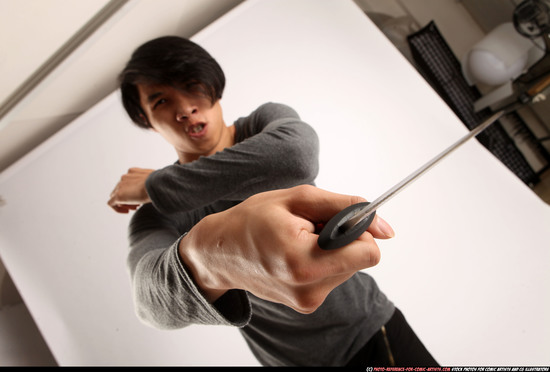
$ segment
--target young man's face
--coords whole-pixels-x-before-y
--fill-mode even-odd
[[[213,105],[209,98],[200,95],[188,93],[170,86],[157,84],[138,84],[141,105],[153,129],[158,133],[175,148],[181,161],[186,162],[195,160],[200,156],[208,156],[227,147],[232,145],[233,138],[228,137],[227,128],[223,120],[221,107],[218,99]]]

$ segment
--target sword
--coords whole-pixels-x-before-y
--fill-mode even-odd
[[[319,234],[318,244],[322,249],[329,250],[339,248],[348,244],[357,239],[370,225],[374,218],[377,209],[388,201],[410,184],[424,174],[442,160],[469,140],[479,134],[504,115],[514,111],[520,107],[535,100],[539,94],[550,86],[550,72],[539,79],[517,96],[516,101],[506,105],[453,144],[444,150],[383,194],[371,203],[367,202],[354,204],[335,215],[323,228]]]
[[[375,216],[376,210],[413,182],[423,175],[441,161],[469,140],[482,132],[505,114],[516,109],[518,104],[514,103],[495,113],[464,136],[398,183],[372,202],[366,202],[354,204],[338,213],[324,226],[319,235],[318,244],[322,249],[329,250],[339,248],[348,244],[357,239],[370,225]]]

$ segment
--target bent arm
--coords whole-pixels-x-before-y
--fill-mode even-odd
[[[250,196],[259,192],[291,187],[302,184],[312,184],[318,173],[319,140],[313,128],[301,120],[294,110],[286,106],[277,104],[265,104],[248,117],[239,119],[235,125],[243,125],[243,132],[250,131],[255,133],[244,133],[249,137],[222,151],[208,157],[203,157],[191,163],[172,165],[152,173],[147,180],[147,191],[155,207],[163,213],[171,213],[179,211],[187,211],[202,207],[218,200],[243,200]]]

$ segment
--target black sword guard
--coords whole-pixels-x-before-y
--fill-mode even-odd
[[[325,250],[330,250],[342,247],[356,240],[361,234],[365,232],[372,222],[375,216],[375,210],[373,212],[350,229],[346,229],[343,225],[349,220],[355,216],[359,210],[363,209],[370,202],[364,202],[352,205],[343,210],[330,219],[328,223],[324,226],[319,235],[318,242],[319,247]]]

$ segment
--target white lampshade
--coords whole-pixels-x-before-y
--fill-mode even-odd
[[[520,35],[515,29],[511,22],[499,25],[471,48],[463,62],[463,72],[466,78],[472,83],[480,82],[492,86],[499,86],[512,80],[522,74],[527,65],[529,53],[529,50],[533,47],[533,43],[528,39]]]

